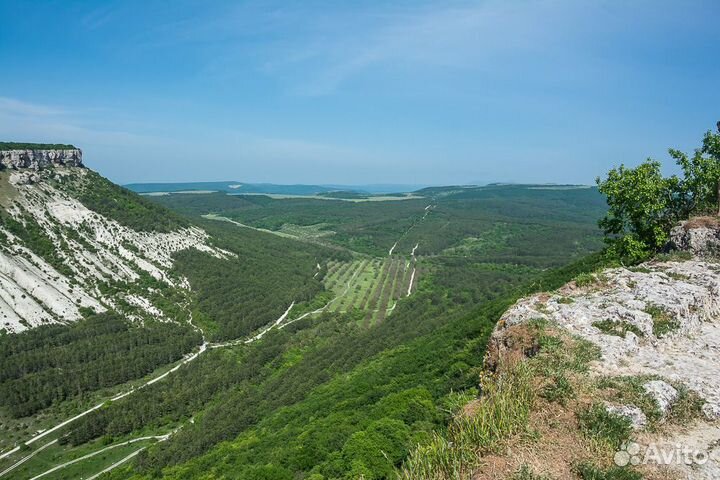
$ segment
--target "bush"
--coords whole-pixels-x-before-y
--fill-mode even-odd
[[[692,214],[702,214],[712,210],[717,212],[720,204],[720,135],[707,131],[701,145],[692,158],[677,150],[670,150],[670,154],[683,171],[683,176],[662,177],[660,162],[649,160],[634,168],[628,168],[623,165],[610,171],[605,179],[596,179],[600,192],[606,195],[609,208],[607,215],[599,223],[614,254],[619,255],[625,262],[634,263],[644,260],[664,247],[669,237],[670,230],[678,221],[686,219]]]

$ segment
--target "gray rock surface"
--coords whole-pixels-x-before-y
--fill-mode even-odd
[[[619,406],[609,405],[605,407],[609,413],[628,419],[631,423],[633,429],[642,429],[647,423],[647,417],[640,408],[630,405],[621,405]]]
[[[82,151],[79,149],[64,149],[62,150],[0,150],[0,169],[4,168],[13,169],[30,169],[37,170],[52,166],[83,167],[82,156]]]
[[[717,218],[713,217],[699,217],[684,222],[680,225],[673,228],[670,235],[669,247],[673,249],[692,252],[694,254],[700,256],[716,256],[720,255],[720,225]]]
[[[659,380],[654,380],[644,384],[643,386],[647,394],[651,396],[655,401],[662,414],[665,415],[669,409],[677,400],[679,395],[676,389],[666,382]]]
[[[677,399],[677,391],[668,383],[681,384],[704,399],[703,418],[693,419],[680,428],[672,428],[659,433],[641,429],[648,419],[633,405],[607,405],[608,411],[628,418],[637,430],[636,434],[643,444],[666,445],[669,452],[678,445],[704,453],[708,459],[704,464],[673,464],[668,466],[668,478],[720,479],[720,378],[717,374],[720,369],[720,263],[708,258],[676,262],[649,262],[632,269],[620,268],[608,269],[597,275],[595,283],[582,288],[571,282],[555,292],[538,294],[520,300],[503,315],[492,338],[502,338],[504,329],[540,318],[598,346],[603,358],[591,365],[591,375],[618,377],[654,376],[668,380],[644,382],[645,391],[656,400],[660,409],[666,412]],[[714,234],[708,233],[715,228],[711,225],[687,230],[709,230],[698,237],[698,232],[688,236],[684,248],[694,244],[698,251],[708,252]],[[619,329],[609,330],[602,325],[607,321],[626,326],[624,337]]]

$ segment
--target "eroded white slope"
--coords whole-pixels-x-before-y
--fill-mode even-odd
[[[118,298],[101,295],[99,285],[138,280],[143,272],[162,282],[186,289],[188,283],[168,275],[173,263],[172,255],[181,250],[192,248],[219,257],[226,257],[233,254],[208,245],[208,234],[201,229],[193,227],[167,233],[153,232],[140,232],[124,226],[89,209],[44,178],[28,183],[26,175],[13,173],[7,186],[13,192],[4,208],[22,224],[29,218],[39,225],[56,246],[56,253],[73,275],[64,276],[44,260],[31,252],[20,239],[1,227],[0,232],[5,239],[0,245],[0,329],[15,332],[47,323],[67,322],[81,319],[80,306],[100,311],[117,307]],[[164,313],[152,303],[152,291],[145,295],[134,292],[123,297],[124,303],[135,307],[146,315],[162,318]],[[87,171],[77,168],[58,168],[41,174],[62,180],[70,175],[83,176]]]

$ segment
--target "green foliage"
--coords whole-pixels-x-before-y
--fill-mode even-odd
[[[168,232],[189,226],[189,222],[179,215],[152,202],[133,192],[111,182],[93,171],[87,170],[82,177],[75,176],[68,181],[62,181],[59,185],[71,195],[78,199],[88,208],[123,225],[138,231],[147,231]]]
[[[494,379],[489,379],[481,385],[484,394],[478,401],[472,416],[458,415],[452,422],[447,438],[436,434],[429,442],[416,448],[404,463],[400,478],[405,479],[449,479],[468,477],[479,461],[477,452],[486,450],[494,445],[500,440],[525,428],[533,401],[532,386],[530,382],[531,373],[525,364],[520,363],[511,370]]]
[[[670,229],[680,220],[686,219],[690,214],[705,214],[711,211],[717,212],[720,207],[720,134],[707,131],[703,139],[702,146],[696,150],[692,158],[677,150],[671,149],[670,154],[683,171],[683,177],[663,177],[660,162],[649,160],[634,168],[628,168],[623,165],[610,171],[605,179],[597,179],[600,192],[606,195],[610,211],[600,223],[614,252],[627,262],[636,263],[646,259],[661,249],[667,243]]]
[[[454,305],[443,293],[444,287],[438,286],[418,292],[396,308],[391,319],[366,330],[337,315],[299,321],[237,352],[226,350],[212,351],[166,379],[82,419],[71,429],[70,436],[76,443],[107,434],[117,435],[194,415],[195,424],[187,424],[171,439],[143,454],[135,470],[142,479],[157,471],[167,478],[191,478],[210,474],[218,477],[259,464],[280,465],[298,474],[319,474],[327,478],[341,478],[351,471],[363,471],[366,476],[381,475],[391,462],[379,457],[366,458],[360,449],[352,450],[358,458],[342,448],[356,432],[367,431],[372,423],[384,419],[402,421],[411,433],[402,447],[408,452],[417,443],[424,445],[432,441],[432,430],[439,428],[445,417],[436,405],[445,403],[450,393],[473,388],[482,362],[486,341],[497,319],[527,288],[472,308],[471,314],[463,304]],[[597,269],[600,256],[557,271],[546,272],[533,283],[533,289],[556,288],[586,268]],[[585,348],[568,350],[575,357],[590,358]],[[457,451],[437,443],[436,447],[455,458]],[[484,427],[464,429],[470,434],[490,427],[489,416]],[[481,287],[459,281],[452,288]],[[292,354],[302,345],[302,356]]]
[[[596,403],[589,408],[579,413],[578,418],[579,424],[582,431],[587,437],[605,443],[611,448],[618,449],[629,437],[632,431],[631,422],[625,418],[611,413],[607,411],[604,405]]]
[[[74,145],[66,144],[55,144],[35,143],[13,142],[0,142],[0,150],[36,150],[71,149],[75,149]]]
[[[629,331],[640,337],[644,337],[644,333],[636,326],[626,321],[605,319],[605,320],[593,322],[592,325],[600,330],[605,334],[618,336],[624,338]]]
[[[149,373],[159,366],[177,361],[201,341],[200,336],[188,327],[167,323],[147,325],[143,328],[134,327],[117,315],[107,313],[94,315],[87,319],[68,326],[53,325],[40,327],[12,336],[0,336],[0,407],[15,418],[27,416],[60,401],[137,378]]]
[[[234,253],[237,257],[219,258],[192,250],[181,251],[175,254],[173,272],[188,279],[197,299],[197,306],[207,320],[208,334],[212,339],[234,339],[244,337],[257,329],[274,321],[282,315],[292,302],[312,302],[315,296],[321,293],[323,288],[321,282],[314,277],[317,263],[324,263],[330,258],[345,258],[348,254],[306,243],[288,240],[273,235],[219,222],[203,222],[203,226],[212,236],[214,245]]]
[[[681,383],[675,383],[674,386],[678,393],[678,398],[671,407],[667,417],[670,422],[675,422],[684,425],[693,420],[704,416],[702,409],[705,402],[697,393],[687,388],[687,386]]]
[[[575,397],[575,393],[571,384],[567,378],[563,373],[561,373],[554,376],[549,383],[544,386],[541,394],[543,398],[547,399],[548,401],[560,403],[561,405],[565,405],[567,401]]]
[[[183,425],[168,441],[159,443],[140,455],[137,461],[116,473],[118,478],[210,478],[358,478],[385,478],[393,475],[413,448],[433,441],[433,432],[443,427],[460,400],[450,394],[475,388],[488,336],[500,315],[522,294],[557,288],[578,273],[597,270],[608,259],[598,254],[557,270],[550,269],[599,246],[593,221],[602,211],[601,198],[593,188],[569,192],[508,187],[494,187],[450,194],[422,220],[429,199],[360,204],[302,199],[276,200],[260,197],[172,195],[168,203],[179,200],[194,214],[207,213],[205,206],[233,211],[219,213],[256,226],[325,225],[340,233],[301,242],[225,223],[198,220],[217,246],[239,255],[223,261],[194,251],[177,253],[173,275],[187,277],[193,289],[189,306],[195,323],[212,339],[240,339],[278,318],[292,301],[303,302],[292,318],[328,298],[320,283],[328,260],[350,261],[346,246],[386,256],[391,245],[401,237],[395,255],[406,255],[418,241],[433,257],[419,256],[420,285],[412,296],[401,299],[387,320],[364,328],[352,314],[333,313],[311,316],[269,333],[256,343],[210,350],[167,377],[74,422],[64,430],[65,440],[76,446],[98,438],[112,439],[149,431],[165,431]],[[484,420],[459,424],[457,434],[467,448],[459,453],[446,443],[436,447],[454,450],[447,455],[470,456],[475,441],[488,441],[521,427],[527,414],[526,393],[518,378],[506,380],[505,406],[488,404]],[[113,292],[122,285],[102,285],[98,287]],[[574,357],[587,353],[568,350]],[[463,243],[469,236],[481,241]],[[170,295],[154,286],[160,296]]]
[[[662,176],[660,162],[649,160],[635,168],[627,168],[623,165],[610,171],[605,180],[597,180],[600,192],[606,195],[609,208],[607,216],[600,221],[600,225],[619,254],[634,261],[640,260],[663,247],[668,239],[669,232],[673,225],[687,213],[678,194],[680,187],[680,180],[675,176],[668,178]]]
[[[218,214],[254,227],[282,231],[285,225],[313,226],[322,224],[324,230],[332,234],[317,241],[328,242],[366,254],[385,256],[394,243],[398,242],[395,252],[407,254],[419,242],[419,253],[443,253],[459,260],[472,256],[487,263],[520,263],[541,268],[566,264],[568,255],[578,257],[598,249],[601,244],[596,222],[606,211],[596,189],[546,190],[522,186],[489,186],[464,189],[437,199],[432,197],[399,201],[361,202],[332,201],[306,198],[278,199],[254,195],[241,196],[220,194],[172,195],[151,197],[152,201],[191,215]],[[537,242],[538,236],[548,241]],[[426,210],[430,203],[435,207]]]
[[[707,130],[704,136],[701,147],[695,150],[693,157],[674,149],[670,149],[670,155],[683,170],[684,178],[683,187],[689,198],[691,203],[689,207],[693,212],[702,213],[718,213],[720,186],[720,135]]]
[[[624,376],[622,377],[603,377],[597,383],[598,388],[605,391],[609,399],[615,402],[626,405],[632,405],[641,409],[653,427],[663,417],[654,398],[646,392],[644,385],[654,377],[644,376]]]
[[[680,328],[680,322],[671,316],[671,314],[661,307],[652,304],[645,307],[645,312],[651,315],[653,320],[653,333],[656,337],[660,338]]]
[[[589,341],[579,338],[564,339],[547,331],[547,324],[543,320],[528,322],[528,326],[534,329],[533,335],[538,339],[539,351],[530,361],[536,372],[550,379],[553,383],[552,390],[559,388],[555,393],[569,395],[565,398],[570,398],[572,392],[565,384],[568,374],[588,372],[590,362],[601,359],[600,348]]]
[[[581,287],[586,287],[597,283],[598,279],[595,274],[589,273],[583,273],[579,275],[574,279],[577,286],[583,288]]]
[[[60,273],[71,277],[74,273],[71,268],[67,265],[61,252],[69,248],[67,244],[61,239],[59,244],[50,238],[39,224],[29,215],[25,215],[16,220],[4,211],[0,211],[0,225],[6,229],[21,240],[24,246],[43,259]]]
[[[642,475],[628,467],[611,467],[607,469],[603,469],[590,462],[582,462],[575,467],[574,469],[577,475],[583,480],[642,480]]]

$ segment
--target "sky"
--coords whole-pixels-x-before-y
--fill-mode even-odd
[[[667,147],[691,151],[720,118],[720,3],[716,0],[606,0],[366,1],[144,1],[0,0],[0,140],[71,143],[83,149],[85,164],[118,183],[229,180],[251,182],[335,184],[461,184],[495,182],[569,183],[589,184],[615,165],[637,165],[649,156],[664,161],[672,173]]]

